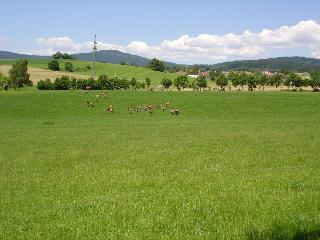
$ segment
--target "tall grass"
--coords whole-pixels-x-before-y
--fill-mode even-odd
[[[320,129],[319,95],[315,93],[274,93],[166,92],[110,91],[106,100],[101,99],[95,108],[87,108],[85,100],[95,101],[95,92],[85,95],[79,91],[48,91],[24,90],[19,92],[14,91],[0,92],[0,235],[5,239],[262,239],[280,239],[272,236],[281,236],[285,239],[309,239],[302,236],[318,236],[316,228],[320,222],[320,165],[319,161]],[[168,101],[182,113],[177,117],[158,111],[152,114],[146,112],[130,114],[126,111],[129,105],[149,103],[160,104]],[[113,105],[118,113],[113,115],[104,114],[105,105]]]

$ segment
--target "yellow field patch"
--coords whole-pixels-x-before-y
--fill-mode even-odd
[[[48,78],[48,79],[53,80],[58,77],[65,75],[72,77],[81,78],[88,78],[88,75],[84,75],[80,74],[65,72],[57,72],[40,68],[28,67],[28,71],[30,74],[30,80],[34,83],[36,83],[40,81],[40,80],[44,80]],[[0,66],[0,72],[1,72],[7,75],[9,71],[12,67],[11,65],[4,65]]]

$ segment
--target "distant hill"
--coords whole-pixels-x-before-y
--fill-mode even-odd
[[[314,69],[320,69],[320,59],[309,58],[301,57],[277,57],[279,58],[274,58],[255,60],[244,60],[229,62],[222,63],[211,65],[201,65],[200,68],[212,68],[223,71],[227,71],[236,70],[240,71],[247,70],[265,70],[274,71],[287,70],[297,72],[308,72]]]
[[[41,56],[31,55],[15,53],[6,51],[0,51],[0,59],[11,59],[28,58],[48,58],[48,56]]]
[[[116,50],[101,50],[96,52],[96,58],[98,62],[103,62],[117,64],[126,63],[124,64],[131,65],[144,66],[148,64],[150,61],[150,59],[143,57],[126,53],[121,52]],[[92,59],[92,53],[81,53],[77,54],[73,54],[72,56],[76,59],[86,61],[91,61]]]
[[[144,66],[148,64],[151,60],[151,59],[143,57],[136,55],[130,54],[115,50],[101,50],[96,52],[96,58],[98,62],[117,64],[119,64],[123,63],[129,65]],[[43,56],[29,55],[10,52],[4,51],[0,51],[0,59],[8,59],[31,58],[48,58],[51,56]],[[74,54],[72,55],[75,59],[85,61],[92,61],[92,52],[90,53],[84,53]],[[165,63],[170,66],[179,65],[174,63],[167,62]]]

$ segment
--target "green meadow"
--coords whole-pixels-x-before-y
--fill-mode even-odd
[[[190,92],[109,91],[106,99],[100,99],[94,108],[87,108],[86,99],[95,102],[95,91],[86,95],[79,91],[39,91],[31,89],[0,91],[0,235],[2,239],[212,239],[320,239],[320,163],[319,159],[320,133],[320,98],[318,93],[296,92]],[[152,114],[145,112],[129,114],[126,108],[132,104],[162,104],[168,102],[181,112],[176,116],[157,110]],[[119,70],[118,75],[129,76],[130,66],[113,66]],[[104,114],[104,107],[112,104],[116,110],[115,114]],[[98,63],[98,73],[103,73],[111,65]],[[30,60],[30,66],[43,68],[47,65]],[[148,70],[142,68],[134,74],[143,78]]]
[[[153,84],[159,85],[163,78],[168,78],[174,80],[179,74],[164,72],[160,72],[154,71],[148,68],[143,67],[139,67],[127,65],[114,64],[97,62],[96,65],[96,75],[105,74],[110,77],[114,77],[116,76],[122,78],[126,78],[130,79],[134,77],[138,80],[144,80],[148,77],[150,78]],[[74,73],[84,74],[89,76],[88,77],[92,75],[92,70],[87,68],[87,66],[92,66],[92,63],[88,61],[72,60],[59,60],[61,70],[64,71],[64,66],[65,62],[72,62],[74,69]],[[44,69],[48,69],[48,62],[53,59],[47,59],[28,59],[28,67],[31,67]],[[0,65],[11,65],[13,64],[18,60],[0,60]]]

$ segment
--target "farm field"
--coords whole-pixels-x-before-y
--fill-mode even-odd
[[[0,91],[0,235],[6,239],[308,239],[296,237],[310,236],[319,239],[320,209],[320,163],[319,158],[320,134],[320,99],[318,93],[256,92],[187,92],[109,91],[106,99],[100,99],[96,107],[88,109],[86,100],[95,101],[95,91],[85,95],[80,91],[38,91],[33,88],[26,88],[19,91]],[[157,111],[153,114],[145,112],[129,114],[126,108],[132,104],[162,104],[168,102],[182,112],[177,116],[171,116],[169,112]],[[106,105],[114,105],[116,114],[103,114]],[[30,61],[30,66],[42,68],[41,64]],[[98,63],[101,72],[104,65]]]
[[[87,75],[74,73],[57,71],[52,71],[47,69],[30,67],[28,68],[28,72],[30,75],[30,80],[34,83],[32,84],[37,84],[40,80],[49,79],[53,81],[58,77],[65,75],[72,77],[79,78],[85,78],[89,77]],[[0,72],[6,75],[9,75],[9,71],[12,67],[12,65],[0,65]]]
[[[124,65],[96,62],[96,71],[97,75],[104,74],[110,77],[116,76],[130,79],[130,78],[134,77],[138,80],[144,81],[147,77],[151,78],[152,84],[154,86],[158,86],[163,78],[175,79],[178,75],[174,73],[166,73],[154,71],[148,68]],[[75,70],[73,74],[77,74],[81,77],[89,77],[92,73],[91,69],[87,68],[88,64],[90,67],[92,63],[87,61],[71,60],[59,60],[61,70],[64,70],[64,62],[72,62],[74,66]],[[48,70],[48,62],[53,59],[28,59],[29,64],[27,65],[30,67],[40,69],[44,69]],[[18,60],[0,60],[0,65],[11,65]],[[53,80],[55,79],[55,72],[49,71],[54,74],[47,74],[46,76]],[[69,72],[59,71],[58,75],[59,74],[70,74]]]

